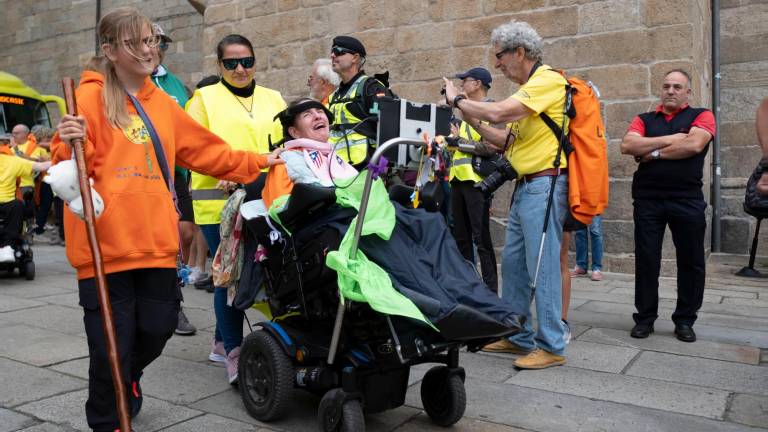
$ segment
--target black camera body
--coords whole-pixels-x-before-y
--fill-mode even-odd
[[[510,180],[516,179],[518,175],[516,171],[508,160],[501,154],[497,154],[492,157],[486,159],[485,161],[493,165],[494,170],[481,181],[476,183],[474,187],[480,190],[486,197],[490,197],[501,185]]]

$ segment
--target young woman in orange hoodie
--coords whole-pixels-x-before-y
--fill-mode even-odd
[[[124,380],[128,388],[132,417],[138,413],[142,400],[139,380],[145,367],[158,357],[176,327],[181,295],[177,285],[176,264],[179,244],[177,213],[150,136],[149,126],[143,121],[129,95],[136,99],[154,127],[169,166],[177,165],[218,178],[240,183],[253,182],[263,168],[280,163],[277,151],[267,155],[232,150],[228,144],[190,118],[175,101],[150,82],[149,77],[154,68],[151,50],[159,41],[148,19],[131,8],[120,8],[104,15],[97,28],[103,56],[92,59],[91,69],[84,72],[76,93],[80,117],[64,116],[58,128],[58,135],[52,146],[54,162],[71,158],[71,140],[84,139],[88,176],[94,180],[94,187],[104,199],[105,209],[96,222],[118,337],[119,354]],[[65,214],[66,250],[69,261],[77,269],[80,303],[84,310],[84,319],[90,352],[89,393],[85,408],[89,426],[96,431],[115,431],[118,426],[114,392],[109,370],[101,319],[99,315],[93,268],[84,222],[67,210]]]

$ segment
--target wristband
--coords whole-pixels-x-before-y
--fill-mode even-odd
[[[452,105],[454,106],[452,107],[458,108],[458,102],[468,98],[464,95],[460,94],[455,97],[454,97]]]

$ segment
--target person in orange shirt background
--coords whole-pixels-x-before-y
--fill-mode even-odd
[[[172,198],[172,180],[169,167],[176,165],[222,179],[243,183],[253,182],[263,168],[281,163],[278,150],[269,155],[232,150],[226,142],[191,119],[172,98],[157,88],[149,79],[154,67],[151,51],[159,42],[148,19],[133,8],[122,7],[108,13],[99,21],[97,33],[103,55],[92,59],[76,92],[80,117],[63,116],[52,146],[54,163],[71,158],[72,140],[83,139],[88,175],[94,182],[93,186],[104,199],[104,211],[96,221],[116,327],[120,359],[132,416],[138,415],[143,400],[139,380],[145,367],[158,357],[176,328],[181,296],[177,281],[176,265],[179,250],[178,217]],[[77,270],[80,304],[84,310],[84,320],[90,355],[88,399],[85,406],[89,426],[96,431],[115,431],[119,425],[97,297],[93,266],[84,222],[71,212],[65,211],[66,252],[69,261]],[[154,142],[151,138],[153,129],[159,139]]]

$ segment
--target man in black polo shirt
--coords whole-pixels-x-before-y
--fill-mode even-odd
[[[705,279],[704,241],[706,227],[705,212],[707,205],[703,198],[702,187],[703,166],[709,144],[715,133],[715,121],[711,110],[689,107],[688,102],[691,95],[691,77],[686,71],[675,69],[665,75],[661,90],[661,104],[653,111],[642,114],[634,118],[621,144],[621,153],[632,155],[639,164],[633,178],[632,195],[634,200],[635,248],[635,304],[637,311],[633,316],[635,323],[630,336],[637,338],[646,338],[654,331],[653,324],[658,315],[658,279],[660,270],[662,245],[665,228],[668,224],[676,248],[678,297],[675,311],[672,316],[677,338],[685,342],[693,342],[697,339],[692,328],[702,303]]]

